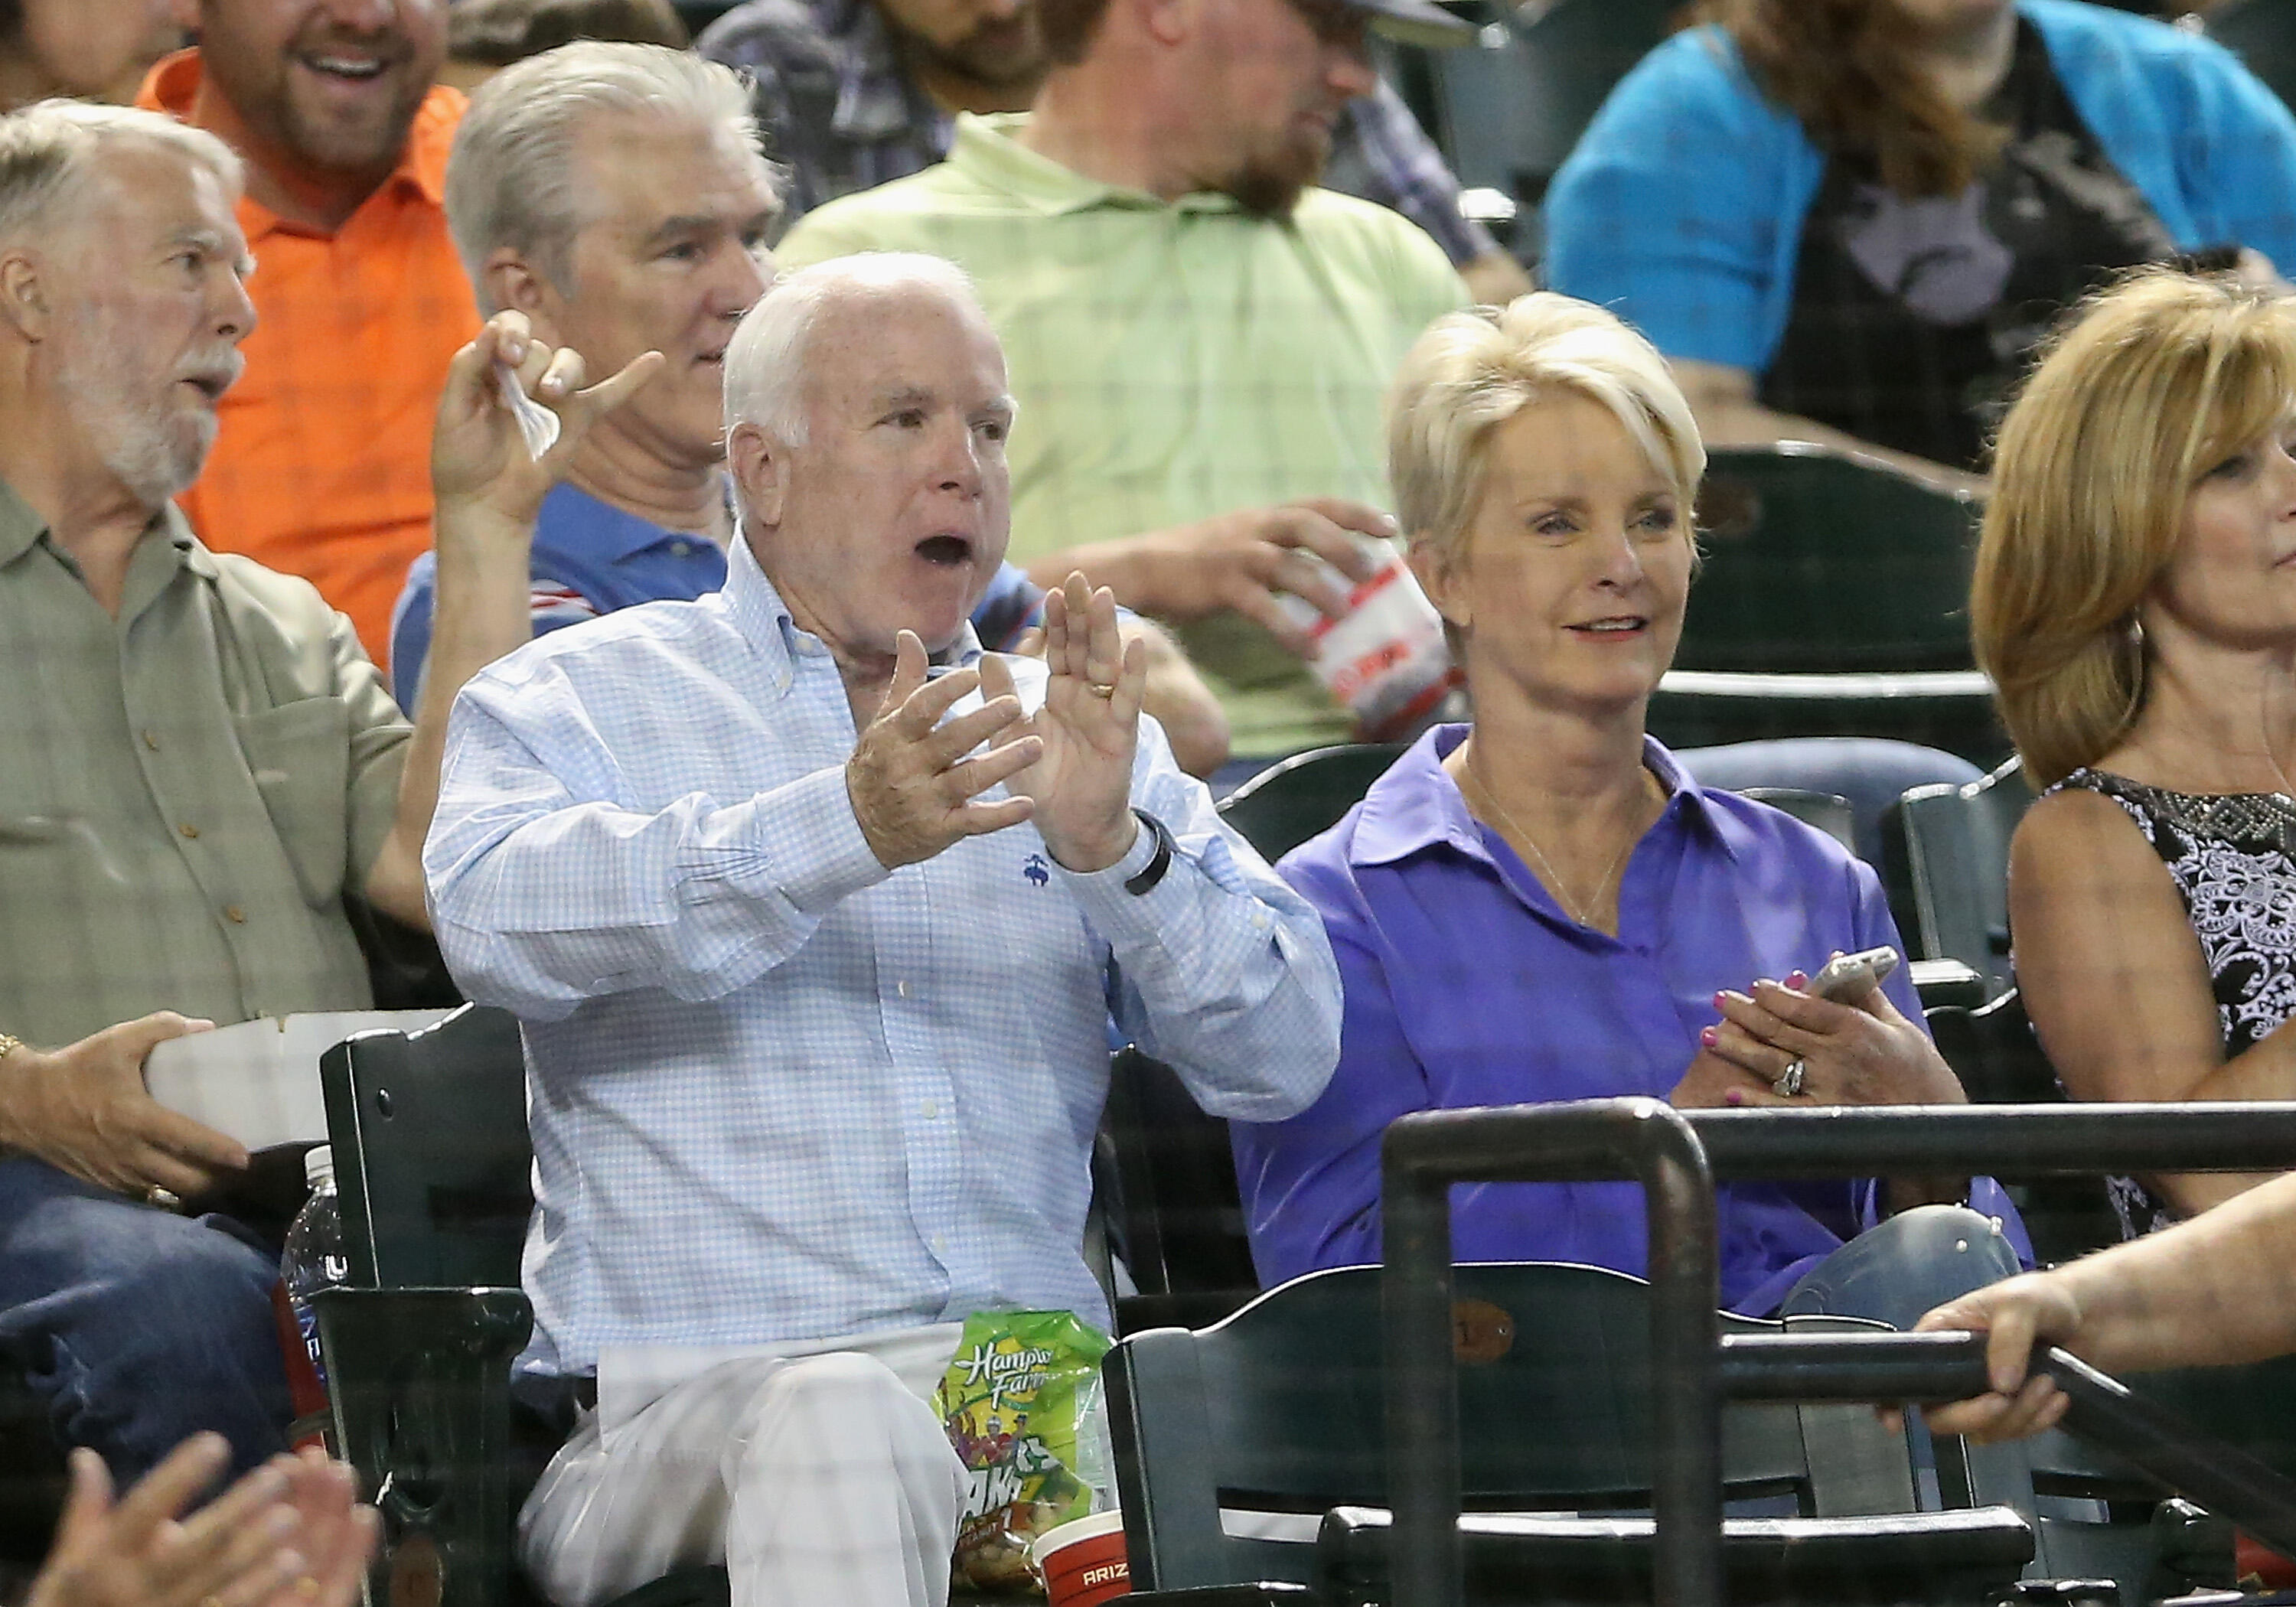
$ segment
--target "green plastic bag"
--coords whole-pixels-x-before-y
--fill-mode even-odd
[[[1111,1504],[1099,1365],[1111,1340],[1068,1311],[998,1311],[968,1317],[956,1353],[938,1390],[935,1405],[970,1479],[954,1561],[953,1582],[972,1590],[1024,1593],[1040,1589],[1026,1559],[1029,1542],[1045,1530]]]

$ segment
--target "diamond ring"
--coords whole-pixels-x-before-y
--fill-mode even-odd
[[[1782,1097],[1795,1097],[1802,1093],[1806,1078],[1807,1067],[1806,1060],[1798,1056],[1792,1060],[1781,1074],[1772,1084],[1773,1091]]]

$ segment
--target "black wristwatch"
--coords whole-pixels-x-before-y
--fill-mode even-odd
[[[1132,811],[1144,828],[1154,835],[1155,846],[1151,860],[1138,873],[1126,880],[1124,886],[1128,894],[1144,896],[1162,881],[1169,869],[1174,857],[1175,841],[1168,827],[1159,818],[1136,807]]]

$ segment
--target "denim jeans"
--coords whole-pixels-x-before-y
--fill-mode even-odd
[[[196,1431],[215,1430],[230,1442],[235,1471],[246,1471],[284,1447],[291,1409],[269,1292],[278,1268],[234,1221],[217,1217],[192,1220],[128,1201],[28,1156],[0,1158],[0,1348],[47,1403],[59,1439],[98,1450],[122,1488]]]
[[[1974,1290],[2017,1275],[2021,1269],[2014,1249],[1989,1218],[1961,1206],[1925,1206],[1895,1215],[1841,1246],[1804,1275],[1787,1294],[1776,1315],[1827,1315],[1874,1318],[1909,1332],[1928,1310]]]
[[[1990,1218],[1960,1206],[1925,1206],[1898,1213],[1841,1246],[1804,1275],[1789,1292],[1776,1315],[1825,1315],[1877,1319],[1908,1332],[1929,1309],[2022,1271],[2015,1249]],[[2030,1497],[2029,1450],[2021,1444],[1966,1447],[1968,1474],[1977,1503],[2004,1502],[2022,1506]],[[1917,1474],[1927,1505],[1934,1505],[1934,1451],[1924,1421],[1917,1412],[1908,1414]]]

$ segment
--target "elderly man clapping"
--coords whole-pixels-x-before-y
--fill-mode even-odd
[[[747,316],[726,351],[729,448],[742,525],[722,594],[627,611],[539,639],[476,677],[456,707],[439,814],[424,857],[442,944],[465,988],[524,1019],[538,1205],[525,1263],[537,1321],[521,1387],[578,1407],[577,1426],[521,1514],[521,1555],[562,1607],[600,1602],[676,1564],[725,1559],[737,1604],[816,1601],[899,1607],[943,1599],[963,1478],[928,1398],[971,1312],[998,1308],[1064,1308],[1104,1323],[1105,1303],[1081,1256],[1089,1146],[1106,1087],[1108,1010],[1218,1114],[1276,1119],[1312,1101],[1337,1057],[1338,976],[1317,919],[1219,820],[1141,709],[1142,653],[1121,647],[1112,598],[1074,576],[1048,599],[1046,662],[983,656],[966,617],[1004,553],[1010,514],[1004,439],[1014,422],[1001,351],[963,275],[938,258],[887,255],[834,260],[781,282]]]

